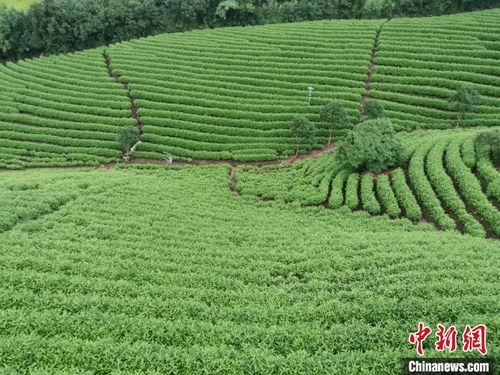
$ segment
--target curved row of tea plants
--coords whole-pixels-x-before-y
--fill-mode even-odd
[[[337,22],[323,21],[282,25],[269,25],[256,28],[236,28],[163,35],[133,41],[112,46],[107,51],[111,59],[112,71],[128,84],[139,108],[139,113],[144,124],[144,143],[139,146],[136,156],[158,158],[165,152],[184,157],[214,159],[255,160],[268,160],[293,154],[296,148],[287,124],[295,117],[303,115],[318,126],[317,148],[325,142],[326,126],[319,121],[319,108],[333,99],[342,100],[353,119],[357,114],[375,30],[380,21]],[[308,86],[315,87],[310,105],[308,105]]]
[[[489,11],[466,13],[443,17],[416,18],[408,19],[394,19],[384,25],[377,53],[376,66],[370,93],[371,97],[380,100],[385,107],[386,113],[398,130],[409,130],[419,128],[449,128],[456,125],[457,115],[449,99],[458,88],[464,85],[474,88],[481,95],[481,103],[470,116],[465,118],[464,126],[498,126],[498,119],[500,115],[500,67],[498,63],[500,56],[500,8]]]
[[[352,122],[358,116],[360,102],[369,97],[380,99],[397,130],[420,128],[449,128],[454,126],[456,114],[447,98],[459,87],[469,84],[479,92],[482,102],[465,121],[466,126],[497,126],[500,113],[500,72],[497,62],[500,57],[498,34],[500,9],[449,16],[418,19],[320,21],[252,27],[239,27],[160,35],[75,54],[46,57],[0,65],[0,168],[21,168],[27,166],[94,165],[118,160],[122,154],[115,135],[120,126],[138,126],[142,131],[141,143],[132,157],[150,159],[163,159],[169,154],[175,158],[250,161],[274,160],[292,155],[297,147],[289,129],[289,122],[298,116],[307,118],[317,126],[316,142],[302,148],[301,152],[322,147],[328,136],[327,124],[320,120],[319,109],[334,99],[343,103]],[[479,169],[489,177],[485,163],[480,163]],[[314,88],[309,105],[308,87]]]
[[[453,323],[461,332],[466,324],[498,327],[498,270],[500,266],[496,241],[458,236],[453,233],[433,231],[429,226],[372,218],[365,215],[313,207],[304,209],[272,202],[266,204],[234,195],[228,188],[229,166],[179,167],[149,166],[145,169],[132,168],[108,170],[31,170],[20,173],[4,172],[0,181],[0,297],[0,370],[5,373],[56,374],[182,374],[315,375],[401,374],[400,358],[416,355],[407,338],[421,319],[431,326],[450,319],[453,305]],[[496,334],[487,337],[493,359],[500,340]],[[324,167],[307,163],[302,170],[313,175]],[[434,339],[425,343],[426,355],[435,356]],[[459,351],[450,356],[464,355]]]
[[[304,206],[323,204],[335,209],[344,206],[352,210],[363,210],[372,215],[385,214],[392,218],[405,217],[415,222],[424,220],[434,222],[438,228],[445,230],[457,230],[475,236],[483,237],[487,234],[493,236],[500,236],[500,212],[497,208],[499,202],[497,195],[500,173],[493,167],[487,151],[481,151],[481,145],[476,142],[477,131],[432,131],[430,132],[415,132],[401,137],[406,149],[407,167],[393,170],[378,176],[367,173],[360,175],[344,168],[336,161],[335,152],[321,158],[286,166],[277,166],[257,168],[251,167],[240,168],[237,188],[242,194],[297,203]],[[485,180],[484,189],[481,183],[480,178]]]
[[[135,125],[135,120],[130,119],[130,102],[125,91],[115,83],[107,73],[100,52],[95,50],[66,56],[55,56],[0,65],[0,79],[2,83],[0,114],[0,168],[11,168],[53,166],[91,165],[119,160],[121,152],[116,136],[118,126]]]

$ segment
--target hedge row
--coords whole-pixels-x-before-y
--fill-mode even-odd
[[[461,139],[456,139],[451,142],[446,149],[445,156],[446,166],[450,174],[456,182],[464,198],[488,224],[496,235],[500,237],[500,212],[489,202],[487,197],[482,192],[480,183],[468,167],[464,163],[460,155],[460,151]]]
[[[367,173],[362,176],[360,188],[361,192],[361,198],[363,206],[363,210],[367,211],[370,215],[377,215],[381,213],[381,208],[379,203],[375,195],[374,190],[374,183],[373,174]]]
[[[464,226],[464,232],[474,236],[485,237],[485,231],[483,227],[467,210],[463,202],[455,189],[452,179],[447,174],[443,164],[443,158],[446,148],[450,143],[450,139],[446,138],[442,138],[436,142],[427,155],[426,164],[426,169],[429,180],[432,184],[436,192],[440,199],[447,208],[456,215],[458,219]]]
[[[456,229],[456,224],[446,213],[443,209],[439,200],[435,194],[431,184],[427,178],[425,171],[425,158],[432,146],[434,142],[430,142],[423,144],[417,148],[410,161],[409,168],[409,175],[417,196],[424,206],[429,212],[431,216],[443,230],[452,230]]]
[[[378,177],[376,181],[376,185],[377,193],[379,197],[384,208],[384,212],[390,217],[395,218],[401,215],[401,210],[399,206],[396,198],[390,184],[389,177],[384,175]]]
[[[352,210],[355,210],[359,205],[359,200],[358,196],[359,188],[360,177],[359,173],[350,173],[347,179],[345,191],[345,200],[344,204]]]

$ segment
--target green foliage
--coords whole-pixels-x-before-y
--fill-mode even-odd
[[[313,145],[316,141],[316,126],[307,119],[303,117],[297,117],[289,123],[291,135],[295,140],[296,146],[296,154],[298,154],[302,145]]]
[[[391,187],[388,176],[382,175],[377,178],[376,183],[376,189],[384,208],[385,213],[390,217],[394,218],[401,215],[401,210],[399,206],[398,202]]]
[[[295,117],[305,117],[317,127],[315,144],[301,145],[301,152],[320,148],[330,137],[329,125],[318,116],[320,108],[334,100],[343,106],[350,119],[359,114],[359,99],[363,92],[367,60],[373,44],[374,31],[381,25],[380,21],[362,20],[352,21],[336,20],[249,28],[205,30],[189,33],[165,34],[138,41],[105,47],[113,74],[117,74],[129,85],[130,93],[109,77],[103,63],[103,49],[20,61],[0,66],[2,89],[0,96],[0,141],[3,147],[0,168],[20,168],[28,166],[85,165],[114,161],[122,155],[115,139],[118,127],[136,124],[130,113],[129,93],[133,97],[144,127],[143,142],[137,150],[137,157],[159,159],[168,151],[177,158],[263,161],[289,157],[296,152],[297,146],[289,131],[288,121]],[[487,34],[494,35],[498,10],[449,17],[418,19],[394,19],[384,24],[370,95],[384,105],[386,117],[390,119],[396,131],[424,128],[449,128],[456,122],[449,96],[467,81],[481,96],[482,102],[464,121],[464,126],[497,126],[500,113],[500,71],[495,41],[482,39]],[[202,1],[192,1],[177,9],[187,19],[198,18]],[[22,35],[32,32],[32,23],[21,28],[1,27],[0,33],[17,33],[16,40],[32,40]],[[470,141],[461,148],[465,164],[472,167],[474,158]],[[304,88],[310,85],[317,88],[312,106],[304,105]],[[80,2],[67,14],[72,25],[76,24],[74,13],[88,6]],[[106,18],[97,9],[92,21],[98,23],[103,18],[113,23],[113,14]],[[277,48],[287,52],[278,59],[268,54],[267,50]],[[1,47],[10,48],[10,39],[0,38]],[[335,130],[332,136],[342,138],[348,130]],[[55,17],[54,24],[44,25],[45,30],[55,27],[62,17]],[[5,20],[14,20],[19,14],[13,10]],[[119,15],[125,3],[113,4]],[[416,30],[430,30],[424,33],[418,32],[418,41],[414,39]],[[124,27],[127,22],[120,18],[115,22]],[[476,22],[483,24],[480,29],[470,26]],[[44,9],[55,13],[53,4]],[[78,30],[84,36],[91,28]],[[55,36],[47,32],[39,38]]]
[[[484,219],[491,227],[493,232],[500,237],[500,212],[490,202],[482,192],[480,183],[468,167],[464,163],[460,156],[460,139],[454,139],[449,145],[446,150],[445,157],[446,164],[451,176],[457,181],[458,188],[464,197],[469,203]]]
[[[217,6],[215,13],[217,20],[223,20],[223,25],[241,25],[261,23],[263,22],[260,8],[255,0],[221,0]]]
[[[381,103],[377,100],[373,99],[369,99],[364,103],[363,108],[364,113],[367,120],[371,120],[383,118],[384,116],[384,108]]]
[[[416,354],[413,347],[400,344],[421,320],[430,325],[452,320],[460,331],[465,324],[499,326],[498,242],[449,233],[439,233],[403,220],[372,219],[366,215],[315,208],[303,208],[236,197],[227,189],[228,166],[150,167],[113,170],[33,170],[20,173],[3,172],[0,181],[1,221],[9,217],[9,224],[1,230],[0,262],[1,324],[0,336],[1,366],[3,373],[56,374],[174,374],[178,375],[231,374],[280,375],[287,374],[321,375],[398,374],[400,358]],[[488,347],[499,347],[499,336],[488,336]],[[425,355],[440,355],[429,345]],[[457,311],[466,313],[464,318],[453,318]]]
[[[368,170],[374,173],[379,173],[388,168],[397,166],[401,163],[403,148],[400,142],[396,137],[390,121],[382,119],[376,120],[367,120],[358,125],[352,130],[348,134],[340,143],[338,147],[338,152],[339,158],[345,165],[356,170]]]
[[[481,101],[480,97],[476,90],[470,87],[466,86],[461,86],[453,95],[450,99],[450,101],[453,105],[454,108],[457,113],[457,126],[462,125],[463,121],[468,113],[473,112],[475,108]]]
[[[488,131],[482,132],[477,136],[477,141],[481,146],[485,146],[489,148],[490,156],[492,160],[494,165],[500,166],[500,129],[496,129]]]
[[[346,184],[345,195],[345,202],[344,204],[352,210],[355,210],[359,205],[359,199],[358,195],[360,182],[360,175],[357,173],[351,173],[348,177]]]
[[[486,181],[487,185],[487,196],[491,198],[496,199],[500,201],[500,172],[496,169],[491,161],[490,156],[490,147],[486,145],[481,142],[476,142],[477,160],[477,169],[482,178]]]
[[[426,171],[437,195],[446,207],[457,216],[464,226],[464,232],[475,236],[484,237],[486,232],[483,227],[467,210],[455,188],[452,180],[447,174],[443,164],[443,160],[446,148],[450,143],[450,139],[442,138],[432,147],[427,156],[426,161]]]
[[[391,177],[392,187],[394,193],[401,208],[404,209],[406,217],[413,221],[417,221],[422,219],[422,212],[420,207],[413,193],[407,184],[404,172],[400,167],[391,173]]]
[[[343,103],[339,101],[332,101],[326,105],[321,108],[320,113],[320,118],[323,122],[327,123],[329,132],[328,143],[332,142],[331,141],[332,132],[335,130],[343,130],[349,127],[350,124],[347,112],[344,107]]]
[[[489,155],[489,146],[476,141],[477,130],[450,130],[448,131],[421,131],[398,135],[405,147],[405,163],[409,163],[407,177],[403,168],[397,168],[389,174],[374,176],[370,173],[357,174],[345,168],[337,153],[287,166],[276,165],[254,169],[250,171],[241,171],[238,175],[238,188],[244,194],[292,202],[302,205],[313,205],[324,206],[326,202],[333,209],[341,209],[345,207],[351,210],[362,210],[371,215],[379,215],[383,213],[393,218],[404,217],[416,223],[423,221],[432,222],[437,228],[450,231],[458,231],[477,237],[491,236],[497,226],[496,222],[498,213],[486,198],[500,199],[500,174],[492,164]],[[476,177],[470,168],[477,168],[480,178]],[[456,165],[460,165],[466,169],[457,173]],[[480,179],[484,179],[485,187],[481,187]],[[324,200],[330,190],[329,202]],[[476,219],[484,216],[484,220]],[[331,190],[326,189],[330,184]],[[359,202],[358,192],[361,198]]]
[[[392,0],[366,0],[363,8],[362,13],[364,17],[373,18],[378,18],[391,17],[395,14],[396,10],[396,1]]]
[[[338,208],[342,206],[344,202],[344,186],[349,175],[349,171],[345,170],[341,170],[335,177],[332,182],[332,190],[330,198],[328,202],[330,206],[334,208]]]
[[[500,5],[500,0],[465,1],[461,2],[450,0],[415,2],[408,0],[359,0],[346,2],[326,0],[176,0],[163,1],[139,0],[39,0],[25,10],[15,10],[6,17],[0,16],[0,37],[3,30],[9,30],[0,40],[0,44],[8,46],[0,56],[0,60],[15,60],[46,54],[79,50],[155,34],[229,25],[251,25],[325,19],[356,18],[364,17],[373,18],[380,18],[388,16],[425,16],[488,8]],[[35,0],[0,0],[1,3],[21,9]],[[0,8],[0,13],[6,12]]]
[[[423,142],[415,151],[410,161],[409,166],[408,173],[417,197],[427,211],[428,210],[431,217],[442,230],[456,230],[456,223],[447,215],[433,189],[432,185],[427,178],[425,171],[425,162],[426,156],[435,142],[435,141]]]
[[[140,133],[138,128],[133,126],[124,126],[119,128],[118,127],[117,136],[117,141],[119,144],[122,151],[127,152],[140,140]]]
[[[374,181],[372,173],[367,173],[362,176],[360,185],[361,197],[363,208],[367,212],[372,215],[378,215],[381,211],[381,207],[375,195],[374,188]]]
[[[39,0],[0,0],[0,8],[2,4],[3,5],[17,9],[26,9],[27,7]]]
[[[475,149],[476,141],[476,137],[467,137],[462,144],[461,149],[461,155],[464,162],[469,168],[473,168],[476,164],[476,153]]]

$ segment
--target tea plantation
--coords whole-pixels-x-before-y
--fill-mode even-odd
[[[122,155],[114,137],[119,126],[134,125],[140,128],[142,141],[133,157],[141,159],[163,159],[166,152],[178,159],[198,159],[252,161],[273,160],[294,154],[295,145],[287,124],[296,116],[306,117],[318,127],[316,144],[305,146],[302,151],[319,147],[326,142],[327,132],[318,115],[320,107],[334,99],[343,103],[352,122],[359,116],[361,103],[367,96],[380,100],[396,130],[451,128],[455,126],[456,114],[447,98],[459,87],[466,84],[481,94],[481,104],[465,120],[463,126],[497,126],[500,113],[500,39],[500,9],[455,15],[417,19],[321,21],[251,27],[238,27],[159,35],[83,52],[22,61],[0,66],[0,79],[4,88],[0,94],[0,167],[13,169],[28,166],[53,166],[94,165],[118,161]],[[309,105],[307,87],[315,88]]]
[[[0,368],[5,373],[56,374],[62,373],[239,374],[400,374],[400,357],[415,356],[415,349],[406,339],[418,322],[454,324],[461,330],[465,324],[486,324],[491,333],[488,339],[489,356],[498,359],[499,331],[498,245],[496,241],[435,231],[430,226],[370,217],[362,212],[328,211],[321,207],[304,208],[240,197],[228,190],[228,166],[98,170],[43,170],[3,173],[0,185],[3,212],[0,228]],[[433,339],[424,346],[429,356],[444,356],[433,350]]]
[[[487,325],[487,358],[500,363],[500,172],[498,167],[500,127],[500,8],[441,17],[319,21],[249,27],[232,27],[158,35],[79,52],[0,64],[0,374],[182,374],[401,375],[402,358],[418,356],[408,338],[420,321],[431,327],[454,325],[460,333],[466,326]],[[369,99],[375,99],[384,107],[385,118],[371,124],[389,124],[391,141],[400,147],[399,161],[375,172],[347,167],[341,152],[347,131],[365,123]],[[344,109],[347,126],[331,132],[320,110],[333,101]],[[450,98],[464,87],[479,98],[467,115],[461,117]],[[434,334],[424,344],[426,357],[482,357],[478,351],[436,352]],[[318,129],[313,141],[298,148],[291,119]],[[120,141],[124,129],[137,138],[127,150]]]

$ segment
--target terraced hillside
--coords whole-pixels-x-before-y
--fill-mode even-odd
[[[93,165],[120,160],[122,153],[115,137],[119,126],[136,125],[135,120],[130,118],[130,103],[126,91],[109,76],[105,69],[101,51],[94,50],[65,56],[57,56],[0,65],[0,78],[3,89],[0,93],[0,167],[19,168],[24,166]]]
[[[325,124],[320,122],[318,113],[321,106],[336,98],[344,103],[353,123],[360,112],[360,103],[371,97],[382,100],[388,116],[398,129],[453,128],[455,116],[447,99],[456,88],[465,84],[475,87],[481,95],[482,103],[464,123],[468,126],[497,126],[500,113],[500,73],[498,63],[500,56],[500,9],[424,19],[326,21],[208,30],[155,36],[76,54],[35,59],[0,66],[2,86],[0,110],[0,168],[20,168],[28,166],[92,165],[120,160],[121,153],[114,136],[119,126],[137,125],[142,132],[142,141],[133,157],[149,159],[163,159],[166,152],[178,159],[209,159],[246,161],[273,160],[291,155],[295,147],[287,123],[298,115],[307,117],[319,127],[316,148],[326,142]],[[310,106],[306,98],[309,85],[315,88]]]
[[[157,167],[150,170],[127,169],[103,170],[42,170],[3,172],[0,181],[0,322],[0,372],[40,374],[220,374],[401,375],[401,358],[415,356],[415,348],[408,343],[408,335],[421,320],[434,327],[438,323],[455,325],[460,332],[466,325],[487,324],[489,357],[498,360],[499,335],[498,242],[434,231],[431,227],[316,208],[303,209],[271,202],[267,205],[234,195],[228,188],[228,166],[199,167]],[[463,352],[436,353],[433,340],[425,341],[426,356],[463,357]]]
[[[312,159],[292,165],[275,165],[258,168],[246,167],[238,169],[236,190],[245,195],[296,203],[303,206],[320,205],[335,209],[343,207],[353,211],[364,211],[371,215],[386,215],[393,218],[404,217],[415,222],[424,221],[432,222],[439,228],[445,230],[457,230],[475,236],[500,237],[500,173],[491,163],[488,150],[476,142],[476,131],[417,131],[401,137],[406,147],[405,156],[407,168],[399,168],[377,176],[366,173],[360,174],[343,168],[333,152],[319,159]]]
[[[482,103],[470,117],[465,120],[465,126],[498,126],[500,114],[500,67],[498,63],[500,56],[500,10],[494,10],[489,12],[479,12],[440,17],[401,19],[394,19],[384,25],[377,52],[376,65],[370,92],[371,97],[381,100],[386,110],[386,114],[393,122],[396,128],[409,130],[417,128],[451,128],[456,122],[456,116],[448,99],[464,82],[482,95]]]
[[[140,146],[137,157],[161,158],[161,153],[167,151],[180,156],[209,159],[268,160],[293,153],[295,145],[289,134],[288,123],[295,116],[304,116],[317,124],[320,129],[325,126],[319,123],[319,107],[334,99],[342,100],[353,117],[357,114],[376,28],[381,21],[324,21],[283,25],[271,25],[254,28],[244,27],[160,36],[119,44],[108,49],[112,70],[128,83],[136,100],[144,127],[144,144]],[[307,101],[307,86],[315,88],[311,105]],[[317,142],[324,143],[324,130]]]

